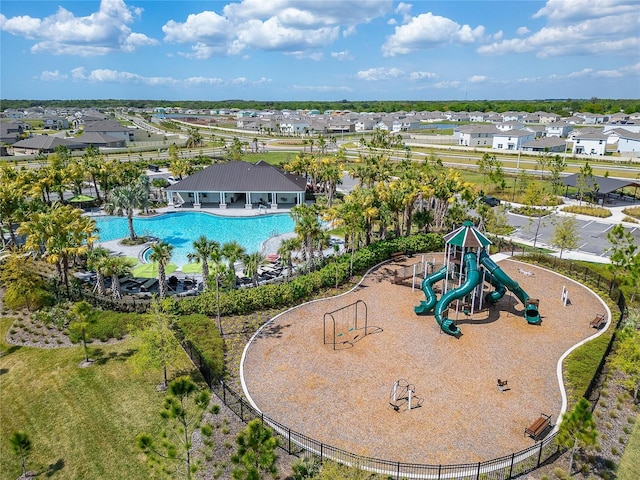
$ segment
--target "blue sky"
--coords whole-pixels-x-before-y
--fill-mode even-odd
[[[244,0],[238,1],[140,0],[65,1],[2,0],[0,7],[0,99],[96,99],[100,98],[188,100],[451,100],[579,98],[640,98],[640,0],[468,1],[310,0]]]

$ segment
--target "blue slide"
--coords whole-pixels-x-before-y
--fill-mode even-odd
[[[444,294],[436,304],[435,311],[435,319],[443,331],[448,334],[455,336],[459,336],[461,332],[459,328],[454,325],[454,321],[442,316],[451,302],[462,298],[472,291],[481,281],[481,275],[476,264],[476,256],[474,252],[469,252],[464,255],[463,259],[464,267],[466,271],[466,278],[464,283],[457,288],[451,290]]]
[[[490,257],[486,252],[482,251],[480,257],[481,264],[487,269],[490,274],[490,278],[494,277],[497,281],[505,286],[520,300],[525,307],[525,318],[529,324],[539,324],[541,321],[537,306],[534,304],[529,302],[530,297],[519,285],[519,284],[508,276]],[[496,292],[492,292],[488,296],[492,295]],[[491,301],[488,297],[487,301]],[[492,281],[493,285],[497,287]]]
[[[414,307],[415,314],[422,315],[429,313],[433,309],[436,304],[437,300],[436,294],[433,290],[432,285],[446,277],[447,270],[446,266],[424,278],[421,285],[421,288],[425,294],[426,300],[421,301],[419,305]]]

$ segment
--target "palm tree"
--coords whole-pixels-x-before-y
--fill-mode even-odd
[[[318,214],[317,206],[302,204],[292,208],[290,213],[296,223],[294,230],[300,240],[301,244],[308,266],[309,272],[313,268],[314,248],[317,240],[322,234],[322,228]]]
[[[189,148],[200,146],[202,143],[203,138],[199,131],[197,127],[188,127],[188,139],[186,143],[186,147]]]
[[[208,260],[212,260],[218,262],[221,257],[220,246],[218,242],[211,240],[209,240],[203,235],[193,242],[194,251],[188,254],[187,257],[189,262],[202,262],[203,289],[206,291],[209,285],[209,274],[210,276]]]
[[[114,188],[111,193],[111,199],[105,206],[105,211],[109,214],[121,215],[126,214],[128,222],[130,240],[134,242],[137,238],[133,224],[133,216],[135,208],[140,208],[144,203],[143,197],[145,193],[138,185],[132,184]]]
[[[259,277],[258,273],[259,269],[267,263],[266,257],[260,252],[255,252],[244,257],[244,263],[245,267],[244,272],[246,276],[252,278],[253,286],[256,287],[258,286]]]
[[[44,253],[47,262],[56,265],[60,281],[65,285],[68,295],[69,289],[68,271],[70,266],[70,261],[83,254],[89,249],[97,238],[95,234],[96,230],[95,222],[90,218],[82,215],[82,211],[71,206],[55,202],[53,206],[42,212],[36,212],[32,214],[30,220],[23,222],[18,229],[18,233],[26,235],[25,247],[32,252]]]
[[[292,237],[282,241],[277,251],[281,258],[282,264],[287,266],[288,270],[288,276],[291,276],[293,272],[293,267],[292,256],[293,252],[301,248],[301,243],[298,237]]]
[[[158,262],[158,268],[159,294],[159,298],[164,298],[167,292],[166,275],[166,267],[170,260],[174,246],[164,241],[160,241],[152,244],[150,248],[151,251],[148,258],[153,262]]]
[[[235,262],[243,256],[245,252],[245,250],[236,240],[229,242],[222,245],[221,253],[223,257],[227,259],[228,263],[228,267],[231,272],[235,272],[235,268],[234,266]]]
[[[105,261],[110,255],[110,251],[103,247],[97,247],[89,250],[87,260],[88,268],[96,272],[96,288],[98,295],[105,296],[106,294],[105,281]]]
[[[105,276],[111,276],[111,294],[114,299],[119,299],[122,297],[120,287],[120,283],[119,278],[122,276],[128,276],[131,272],[131,266],[125,257],[115,256],[111,256],[104,259],[102,265]]]
[[[216,289],[217,320],[219,331],[221,335],[223,334],[221,322],[220,311],[220,285],[222,281],[229,273],[227,266],[218,259],[211,265],[210,274],[210,278],[215,281]],[[235,280],[235,274],[234,277]]]

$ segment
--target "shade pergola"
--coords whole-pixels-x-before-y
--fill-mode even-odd
[[[640,188],[640,183],[632,180],[598,176],[590,176],[585,178],[585,187],[591,189],[597,185],[597,192],[600,194],[608,194],[625,187],[631,187]],[[578,186],[580,174],[571,174],[561,179],[562,183],[567,187],[574,187]]]

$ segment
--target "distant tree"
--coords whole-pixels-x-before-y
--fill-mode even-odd
[[[145,433],[138,435],[137,442],[138,448],[145,453],[149,462],[154,466],[158,466],[173,479],[176,475],[190,480],[198,468],[192,461],[192,436],[195,430],[199,428],[203,413],[209,404],[210,396],[209,392],[201,389],[189,377],[180,377],[170,383],[161,416],[167,423],[169,430],[158,444],[151,435]]]
[[[578,247],[577,222],[574,216],[561,216],[555,223],[555,227],[551,239],[551,245],[560,248],[560,258],[562,258],[563,251],[567,249],[574,249]]]
[[[138,239],[134,229],[133,220],[134,210],[142,208],[145,202],[144,196],[146,192],[136,184],[131,184],[114,188],[110,193],[110,201],[104,206],[105,210],[108,214],[123,215],[127,217],[129,233],[129,237],[132,242]]]
[[[187,130],[188,134],[188,138],[186,144],[186,148],[191,148],[199,146],[202,144],[203,138],[199,131],[197,127],[189,127]]]
[[[167,371],[181,355],[181,349],[180,344],[176,338],[174,331],[176,323],[176,318],[163,310],[158,300],[154,298],[148,314],[144,316],[141,325],[131,331],[132,336],[138,340],[136,353],[131,357],[131,361],[136,368],[141,371],[147,368],[163,368],[163,378],[162,389],[167,389],[168,379]]]
[[[585,195],[589,194],[593,197],[599,188],[597,184],[594,179],[592,168],[587,161],[580,169],[578,174],[576,178],[576,186],[578,190],[578,197],[580,205],[584,199]]]
[[[212,279],[215,283],[216,291],[217,325],[221,336],[223,333],[221,321],[220,306],[220,290],[225,278],[230,278],[230,272],[226,265],[218,259],[213,262],[209,270],[209,283]],[[235,274],[233,274],[233,280],[235,284]]]
[[[265,427],[259,419],[254,419],[248,423],[247,427],[237,435],[236,439],[237,451],[232,455],[231,460],[235,467],[232,472],[232,478],[235,480],[259,480],[263,474],[268,474],[273,475],[277,472],[276,463],[277,458],[276,451],[278,444],[277,438],[273,436],[271,429]]]
[[[208,239],[203,235],[202,235],[193,242],[193,252],[189,253],[187,256],[189,262],[200,262],[202,265],[203,287],[205,291],[209,288],[209,261],[218,262],[221,257],[220,246],[218,242]]]
[[[27,477],[27,462],[32,448],[32,444],[27,433],[19,431],[16,431],[10,436],[9,441],[12,450],[19,459],[20,460],[23,473],[23,477]]]
[[[585,398],[581,398],[571,411],[567,412],[563,417],[556,437],[556,441],[559,446],[568,448],[570,452],[568,472],[571,476],[575,453],[582,448],[586,446],[595,445],[598,433],[595,422],[592,417],[591,406]]]

